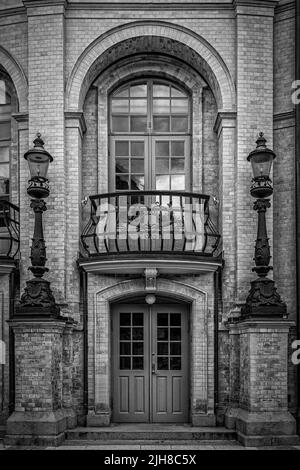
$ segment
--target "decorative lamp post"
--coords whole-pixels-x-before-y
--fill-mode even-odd
[[[49,188],[47,174],[49,163],[53,161],[53,157],[44,149],[44,143],[41,138],[41,134],[38,133],[36,138],[33,142],[35,147],[25,153],[24,157],[28,163],[31,176],[27,190],[28,195],[32,198],[30,207],[33,209],[35,216],[34,235],[33,235],[31,251],[31,265],[28,269],[33,273],[34,278],[26,282],[26,288],[16,309],[16,315],[31,315],[44,317],[58,317],[60,312],[59,306],[56,303],[50,287],[50,282],[42,278],[44,274],[48,269],[45,265],[47,260],[46,255],[46,250],[43,232],[42,216],[43,212],[47,210],[45,201],[42,199],[49,196]]]
[[[257,199],[254,203],[254,208],[258,213],[258,219],[257,238],[255,246],[255,266],[252,270],[257,273],[258,278],[251,282],[251,289],[247,298],[245,306],[242,307],[241,312],[244,317],[257,317],[261,318],[282,317],[287,315],[286,304],[281,300],[280,295],[276,292],[275,282],[267,277],[268,272],[274,268],[270,264],[270,251],[269,240],[267,235],[266,220],[265,216],[267,208],[271,206],[269,197],[273,194],[272,182],[270,178],[270,173],[273,161],[276,156],[274,152],[266,147],[266,140],[263,133],[261,132],[257,141],[257,148],[248,155],[247,160],[251,162],[253,173],[252,185],[250,190],[251,196]]]

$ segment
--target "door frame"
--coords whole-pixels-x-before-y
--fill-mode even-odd
[[[149,422],[142,422],[145,424],[159,424],[159,422],[153,422],[153,379],[151,370],[152,362],[151,352],[152,348],[153,332],[154,324],[152,317],[151,305],[146,304],[143,297],[126,298],[110,303],[110,336],[111,352],[110,357],[111,375],[110,373],[111,391],[111,421],[112,423],[116,422],[113,417],[114,413],[114,401],[115,397],[114,382],[114,374],[115,360],[114,351],[117,355],[117,349],[114,350],[114,344],[115,340],[114,336],[113,321],[114,311],[118,305],[141,305],[150,312],[147,322],[149,331],[148,344],[149,366],[149,377],[146,379],[149,387],[149,406]],[[163,298],[163,302],[158,298],[154,306],[161,305],[174,305],[183,306],[186,315],[187,327],[187,342],[186,346],[187,364],[188,364],[187,371],[187,420],[183,423],[190,423],[191,419],[191,367],[192,363],[191,358],[191,307],[188,302],[180,301],[173,299]],[[176,424],[176,421],[166,421],[165,424]],[[138,419],[135,423],[139,423]],[[162,426],[165,422],[161,422]],[[130,420],[128,423],[132,423]]]

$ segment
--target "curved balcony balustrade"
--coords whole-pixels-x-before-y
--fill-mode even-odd
[[[90,196],[91,207],[90,218],[81,235],[82,249],[82,258],[126,255],[154,255],[175,256],[180,254],[207,257],[217,257],[219,244],[220,236],[209,215],[209,195],[175,191],[125,191],[121,192]]]
[[[19,251],[19,208],[13,204],[6,200],[0,200],[0,259],[14,259]]]

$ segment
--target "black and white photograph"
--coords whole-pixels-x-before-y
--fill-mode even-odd
[[[128,467],[199,466],[203,455],[241,455],[300,450],[300,0],[0,0],[0,455],[56,456],[98,453],[99,465]]]

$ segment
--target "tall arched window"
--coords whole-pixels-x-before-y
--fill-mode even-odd
[[[0,199],[9,199],[9,181],[10,173],[9,169],[10,165],[10,155],[11,133],[11,114],[12,110],[11,99],[11,95],[9,89],[9,82],[4,78],[0,76]]]
[[[190,189],[190,141],[191,119],[191,105],[190,98],[185,90],[167,81],[152,79],[136,80],[126,84],[113,91],[110,97],[110,191],[175,190],[182,191]]]

